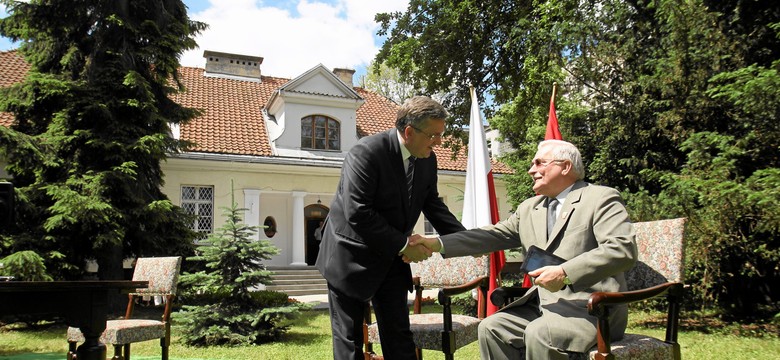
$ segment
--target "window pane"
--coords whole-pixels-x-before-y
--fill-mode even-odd
[[[212,200],[213,198],[212,194],[213,190],[211,187],[200,187],[198,193],[199,193],[198,198],[198,199],[207,200]]]
[[[309,117],[304,117],[301,121],[301,148],[312,148],[312,142],[313,126],[312,128],[313,119],[310,115]]]
[[[325,139],[315,139],[315,148],[318,149],[326,149],[325,144]]]
[[[199,227],[198,230],[207,232],[211,233],[212,223],[212,219],[207,217],[203,217],[199,219],[198,224]]]
[[[190,200],[195,198],[195,188],[193,187],[187,186],[183,186],[182,189],[182,199],[185,200]]]
[[[182,186],[182,200],[181,207],[186,213],[198,216],[190,226],[192,230],[205,234],[211,233],[213,229],[213,197],[214,191],[212,186]],[[202,240],[206,236],[201,236],[197,238]]]
[[[182,203],[182,208],[186,214],[194,214],[195,212],[195,204],[193,203]]]
[[[200,204],[200,205],[198,209],[198,215],[211,217],[213,213],[211,204]]]
[[[325,139],[326,137],[326,129],[323,127],[318,127],[317,126],[315,135],[317,139]]]

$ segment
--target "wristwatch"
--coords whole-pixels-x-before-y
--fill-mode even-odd
[[[563,280],[564,285],[571,285],[572,283],[572,282],[568,276],[565,276]]]

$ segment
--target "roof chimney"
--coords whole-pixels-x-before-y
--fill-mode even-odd
[[[245,78],[255,79],[259,80],[261,77],[260,63],[261,65],[264,57],[259,57],[225,53],[217,52],[206,50],[203,55],[207,60],[206,65],[206,75],[210,75],[214,76],[225,75],[228,77]]]
[[[353,87],[353,76],[356,70],[344,68],[334,68],[333,73],[343,82],[351,88]]]

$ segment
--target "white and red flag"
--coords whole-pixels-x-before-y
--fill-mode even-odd
[[[491,160],[488,152],[486,139],[477,97],[475,89],[470,87],[471,105],[468,150],[468,161],[467,165],[462,222],[467,229],[476,228],[497,223],[499,219],[499,215],[495,192],[492,170]],[[499,286],[500,273],[506,261],[504,251],[497,251],[490,254],[490,280],[488,298],[494,289]],[[493,314],[499,308],[488,301],[487,306],[487,315]],[[479,301],[487,301],[485,298]]]

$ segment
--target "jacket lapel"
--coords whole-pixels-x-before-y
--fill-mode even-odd
[[[536,244],[535,245],[541,248],[545,248],[545,245],[547,236],[546,232],[547,224],[547,207],[545,206],[547,197],[543,196],[538,196],[538,201],[534,208],[532,215],[531,213],[533,228],[534,228]]]
[[[386,132],[386,133],[389,138],[390,147],[388,155],[390,164],[392,164],[392,172],[396,177],[396,182],[402,195],[403,210],[407,212],[410,206],[410,198],[406,181],[406,171],[402,157],[400,146],[402,146],[399,142],[395,127]]]
[[[553,240],[560,236],[564,229],[566,228],[571,217],[574,212],[580,204],[582,193],[582,189],[588,185],[582,181],[578,181],[573,187],[569,194],[566,196],[566,200],[562,208],[558,218],[547,242],[547,246],[553,244]]]

